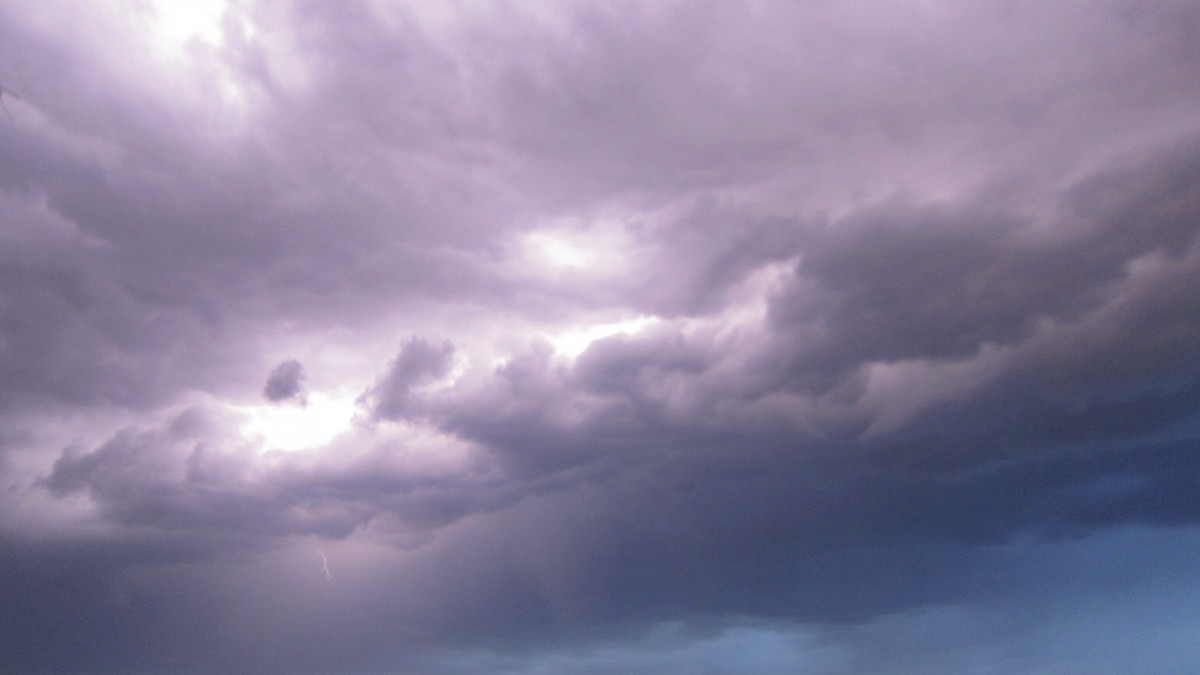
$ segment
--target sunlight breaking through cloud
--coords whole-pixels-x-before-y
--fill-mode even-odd
[[[354,418],[359,412],[354,397],[310,392],[305,403],[268,404],[253,406],[242,406],[235,408],[248,418],[241,427],[241,433],[251,439],[261,439],[265,450],[297,451],[322,447],[352,428]]]

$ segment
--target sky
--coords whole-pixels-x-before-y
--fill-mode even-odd
[[[781,674],[1193,673],[1200,669],[1200,70],[1200,6],[1191,0],[605,1],[0,0],[0,496],[0,670],[17,673],[428,675]]]

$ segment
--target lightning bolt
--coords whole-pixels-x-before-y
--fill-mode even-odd
[[[330,570],[327,556],[319,548],[317,551],[322,560],[322,569],[324,576],[324,584],[331,585],[333,576]]]
[[[11,98],[21,99],[20,96],[11,90],[0,85],[0,107],[8,118],[10,122],[14,122],[13,116],[3,101],[4,94],[8,94]]]

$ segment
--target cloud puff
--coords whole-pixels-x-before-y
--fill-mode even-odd
[[[402,346],[399,354],[391,363],[383,377],[360,398],[360,402],[368,407],[372,416],[378,419],[397,419],[403,416],[409,403],[411,388],[447,374],[452,364],[454,347],[448,340],[437,346],[431,345],[423,338],[414,336]]]
[[[304,391],[303,382],[306,377],[301,363],[295,359],[289,359],[282,362],[272,370],[264,387],[263,394],[266,399],[273,402],[278,402],[294,398],[303,401],[304,397]]]

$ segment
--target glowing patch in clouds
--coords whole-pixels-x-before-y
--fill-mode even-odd
[[[246,40],[255,34],[255,27],[244,14],[232,13],[230,0],[146,0],[133,6],[132,13],[126,4],[116,4],[121,20],[134,19],[138,36],[144,36],[146,46],[154,57],[153,61],[169,78],[185,84],[189,91],[183,95],[175,97],[176,105],[189,106],[218,104],[222,109],[220,118],[228,122],[230,112],[240,112],[247,102],[246,94],[238,72],[212,55],[226,47],[226,29],[240,31]]]
[[[634,335],[660,319],[656,317],[649,316],[611,323],[594,325],[570,330],[547,336],[558,354],[572,358],[576,357],[585,351],[592,342],[607,337],[618,334]]]
[[[529,234],[525,241],[530,256],[535,260],[553,268],[562,268],[587,269],[593,261],[594,256],[578,243],[560,235],[544,232]]]
[[[156,45],[160,52],[173,55],[183,52],[191,41],[196,40],[219,46],[223,41],[223,33],[221,24],[227,12],[228,4],[227,0],[152,0],[152,11],[154,16],[153,37]]]
[[[553,273],[568,273],[607,276],[621,273],[628,268],[630,259],[634,254],[635,244],[623,224],[614,220],[597,220],[586,224],[575,218],[554,222],[551,226],[523,234],[519,241],[520,255],[523,264],[532,264],[534,268]]]
[[[265,448],[290,451],[312,448],[324,445],[351,428],[356,410],[354,397],[331,397],[311,392],[306,406],[290,405],[268,405],[239,408],[249,418],[239,431],[248,438],[259,438],[263,441]]]

